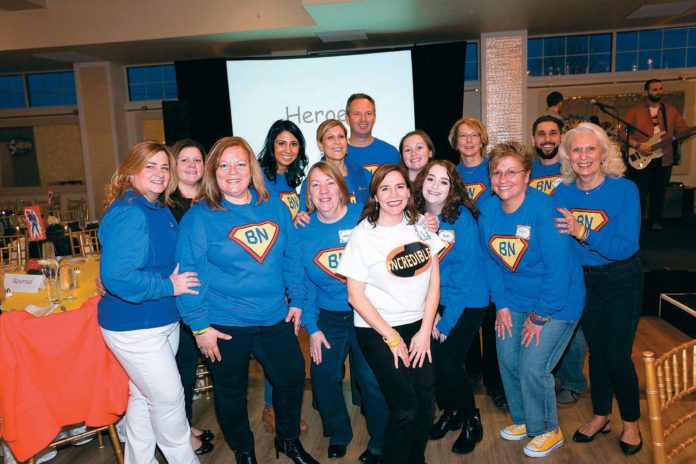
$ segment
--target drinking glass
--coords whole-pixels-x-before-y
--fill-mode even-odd
[[[55,250],[54,245],[51,241],[46,241],[41,244],[41,251],[42,259],[46,260],[55,259]]]
[[[68,293],[65,297],[66,300],[73,300],[76,298],[72,292],[77,286],[77,279],[74,267],[70,266],[66,266],[61,269],[60,276],[60,280],[62,289]]]
[[[60,303],[61,299],[61,281],[57,278],[48,278],[44,280],[47,293],[49,304],[56,304]]]

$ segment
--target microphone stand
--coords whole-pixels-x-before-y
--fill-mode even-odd
[[[650,138],[649,134],[648,134],[620,117],[619,117],[618,113],[613,113],[603,106],[596,105],[600,110],[600,111],[608,115],[614,119],[619,123],[619,126],[623,125],[624,130],[626,134],[624,145],[624,149],[623,153],[625,162],[628,155],[630,147],[630,140],[631,132],[637,132],[643,135],[648,138]]]

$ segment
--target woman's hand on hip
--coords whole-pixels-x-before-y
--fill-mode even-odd
[[[440,313],[436,313],[433,325],[432,334],[433,339],[440,341],[438,342],[443,342],[446,340],[447,336],[442,333],[437,327],[437,325],[441,319]]]
[[[199,349],[204,356],[209,359],[211,363],[216,361],[221,361],[221,355],[218,346],[217,339],[230,340],[232,336],[219,331],[213,328],[211,328],[203,333],[195,336],[196,342]]]
[[[192,294],[197,295],[198,291],[192,288],[201,286],[196,272],[190,272],[178,273],[179,269],[179,265],[178,263],[169,278],[173,285],[174,297],[183,294]]]
[[[320,330],[310,335],[310,354],[313,361],[318,365],[322,362],[322,346],[329,350],[331,347],[322,331]]]
[[[292,321],[294,326],[294,333],[296,337],[298,335],[301,321],[302,309],[295,307],[289,307],[287,315],[284,322],[288,323]]]
[[[426,333],[422,328],[412,337],[409,349],[409,361],[415,369],[417,367],[422,367],[427,356],[429,362],[432,362],[432,358],[430,346],[430,333]]]
[[[497,336],[505,340],[506,332],[509,337],[512,337],[512,328],[513,326],[511,316],[511,312],[509,308],[505,307],[496,311],[495,329]]]

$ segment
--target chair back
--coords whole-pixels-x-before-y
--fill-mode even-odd
[[[100,247],[97,234],[99,229],[84,229],[86,230],[76,231],[69,230],[69,239],[71,247],[71,254],[75,257],[83,257],[100,254]]]
[[[666,447],[666,439],[685,424],[689,427],[695,427],[691,419],[696,419],[696,409],[687,412],[669,424],[663,423],[666,411],[680,402],[689,404],[686,400],[696,392],[696,339],[678,346],[656,359],[653,352],[649,351],[642,352],[645,369],[646,390],[653,449],[653,463],[658,464],[664,464],[673,460],[677,455],[696,442],[696,435],[692,434],[669,450]]]
[[[27,248],[28,244],[26,235],[11,235],[7,236],[0,236],[0,266],[23,266],[26,264],[27,256]]]

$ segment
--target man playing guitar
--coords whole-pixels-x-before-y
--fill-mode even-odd
[[[677,141],[692,134],[683,117],[675,107],[669,104],[662,103],[663,91],[662,81],[650,78],[644,85],[645,100],[627,111],[625,120],[648,135],[647,137],[637,131],[632,133],[629,141],[630,147],[636,151],[629,156],[628,177],[634,181],[638,187],[644,226],[649,227],[653,230],[663,230],[661,222],[666,188],[670,180],[672,167],[675,162],[675,143],[652,143],[655,136],[664,141]],[[661,149],[663,155],[650,161],[650,156],[657,153]],[[646,221],[645,210],[648,194],[650,198]],[[621,129],[619,133],[624,144],[626,135]]]

